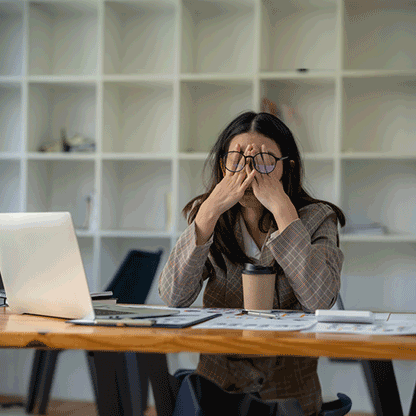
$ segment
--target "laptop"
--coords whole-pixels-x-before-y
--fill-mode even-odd
[[[45,213],[0,213],[0,269],[9,307],[12,312],[22,314],[30,314],[71,319],[87,323],[92,323],[104,319],[135,319],[168,316],[178,313],[177,310],[163,307],[108,305],[93,306],[73,222],[69,212],[49,212]]]

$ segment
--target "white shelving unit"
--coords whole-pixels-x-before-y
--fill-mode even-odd
[[[137,0],[0,0],[0,208],[1,212],[69,210],[73,216],[91,291],[103,289],[130,248],[164,249],[163,263],[186,224],[180,213],[184,205],[203,190],[201,177],[204,160],[222,128],[240,112],[251,109],[260,111],[263,97],[273,101],[295,134],[305,159],[306,186],[318,197],[332,201],[343,209],[350,221],[380,222],[390,231],[385,235],[342,235],[342,246],[345,256],[341,290],[346,308],[400,311],[416,311],[413,295],[416,288],[416,139],[416,8],[414,0],[388,0]],[[58,140],[64,127],[69,138],[77,133],[96,142],[94,153],[40,153],[39,146],[46,140]],[[88,229],[83,229],[87,195],[93,195],[96,219]],[[155,282],[148,301],[161,304]]]

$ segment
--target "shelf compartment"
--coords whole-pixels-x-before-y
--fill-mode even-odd
[[[14,2],[0,2],[0,32],[1,46],[0,53],[1,57],[0,64],[0,76],[21,76],[23,72],[23,3],[18,3]]]
[[[21,201],[20,182],[21,178],[20,163],[18,160],[10,160],[0,159],[0,212],[21,212]]]
[[[60,140],[61,134],[61,129],[65,128],[68,137],[73,137],[76,133],[86,138],[94,140],[96,136],[96,89],[95,84],[55,83],[29,83],[28,129],[28,139],[27,150],[30,152],[38,151],[40,145],[46,141],[53,141]]]
[[[251,81],[232,81],[194,82],[189,81],[181,83],[181,102],[180,135],[181,141],[179,145],[180,151],[185,153],[200,152],[209,152],[217,139],[220,132],[224,128],[241,112],[253,109],[253,86]]]
[[[413,137],[416,129],[416,121],[414,116],[416,101],[416,77],[402,76],[392,76],[390,77],[367,77],[347,78],[343,79],[344,99],[344,136],[342,146],[342,152],[380,152],[416,155],[416,142]]]
[[[338,68],[337,36],[337,2],[332,0],[278,2],[273,0],[261,0],[261,48],[260,63],[261,71],[273,72],[300,69],[333,71]]]
[[[304,175],[303,186],[313,198],[320,199],[337,204],[335,193],[334,172],[333,161],[322,161],[304,160]]]
[[[86,199],[93,191],[95,187],[94,174],[94,161],[42,160],[28,160],[28,166],[27,189],[27,212],[34,212],[67,211],[71,213],[76,230],[81,229],[84,225],[87,212],[87,204]]]
[[[114,237],[106,237],[101,239],[100,261],[99,284],[96,290],[102,290],[106,288],[111,281],[121,264],[130,250],[141,250],[155,252],[162,248],[163,254],[146,301],[149,304],[163,304],[158,294],[158,284],[159,276],[169,256],[171,249],[170,239],[162,238],[136,238]]]
[[[179,221],[178,228],[181,232],[188,226],[187,221],[182,214],[182,210],[191,199],[205,192],[206,190],[205,184],[209,177],[204,180],[203,173],[204,161],[196,160],[182,160],[179,164],[179,181],[180,185],[178,191],[179,191],[178,206],[178,219]],[[206,173],[210,173],[208,168]]]
[[[105,39],[104,72],[108,74],[165,74],[174,72],[176,56],[175,52],[176,46],[176,11],[175,2],[171,1],[156,2],[142,1],[137,3],[127,2],[105,2]]]
[[[90,292],[94,292],[100,290],[96,288],[95,281],[94,258],[94,241],[93,237],[83,237],[77,236],[78,243],[85,271]]]
[[[29,75],[97,75],[98,53],[97,43],[98,35],[98,15],[95,1],[76,1],[72,0],[63,2],[29,2],[29,66],[28,71]]]
[[[354,242],[352,243],[342,243],[342,248],[345,258],[342,275],[341,295],[346,309],[400,312],[416,312],[414,300],[414,295],[416,288],[416,281],[414,277],[414,271],[416,267],[416,244],[402,243],[396,243],[393,251],[390,244],[381,243],[364,243]]]
[[[0,124],[2,127],[0,131],[0,152],[19,152],[22,148],[22,136],[21,127],[22,123],[21,86],[17,83],[0,83]]]
[[[167,206],[168,196],[172,189],[171,180],[171,163],[164,160],[157,161],[129,160],[104,160],[102,178],[102,220],[101,229],[105,230],[156,231],[165,231],[169,227]]]
[[[285,80],[267,79],[261,81],[261,89],[262,97],[269,99],[276,104],[279,115],[292,132],[300,147],[301,153],[334,153],[336,144],[335,119],[335,81],[332,79],[319,78],[306,80],[292,79]]]
[[[345,52],[344,63],[345,69],[363,69],[416,70],[416,54],[415,50],[416,36],[415,28],[416,12],[414,2],[407,0],[368,0],[360,2],[353,0],[345,0]]]
[[[201,1],[183,0],[183,9],[182,20],[181,73],[252,73],[256,71],[256,59],[254,55],[255,25],[255,0],[241,0],[237,2],[233,0],[210,1],[212,0]]]
[[[356,224],[365,224],[376,222],[387,227],[388,233],[409,235],[416,235],[416,211],[414,201],[409,195],[416,195],[416,166],[413,161],[392,159],[379,161],[369,160],[343,161],[341,170],[342,182],[342,202],[341,206],[347,218],[347,227]]]
[[[173,113],[173,84],[168,82],[148,82],[144,83],[120,82],[106,82],[104,86],[103,153],[172,153],[174,140]]]

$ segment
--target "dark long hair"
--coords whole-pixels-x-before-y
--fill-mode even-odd
[[[307,205],[319,202],[329,205],[334,211],[341,226],[345,226],[345,217],[342,211],[335,205],[329,202],[316,199],[309,195],[302,185],[303,175],[303,164],[294,138],[288,127],[277,117],[268,113],[245,112],[237,117],[222,131],[212,149],[204,165],[204,172],[208,167],[211,172],[209,183],[207,187],[207,192],[192,199],[183,209],[183,213],[189,224],[194,220],[201,205],[209,196],[215,187],[224,177],[221,167],[221,158],[228,151],[231,140],[238,135],[250,132],[256,132],[274,141],[280,149],[282,156],[288,156],[288,159],[283,160],[283,173],[282,180],[284,190],[291,200],[297,210]],[[214,240],[210,252],[217,265],[225,271],[226,267],[223,255],[233,263],[247,263],[252,261],[244,252],[243,248],[239,246],[234,232],[235,226],[241,207],[238,203],[221,215],[214,229]],[[265,224],[276,224],[273,215],[265,208],[259,222],[259,229],[263,232],[267,232]]]

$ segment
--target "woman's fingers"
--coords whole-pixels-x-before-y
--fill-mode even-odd
[[[246,174],[246,178],[244,180],[242,184],[242,187],[244,190],[252,183],[256,176],[256,171],[254,168],[252,171]]]

